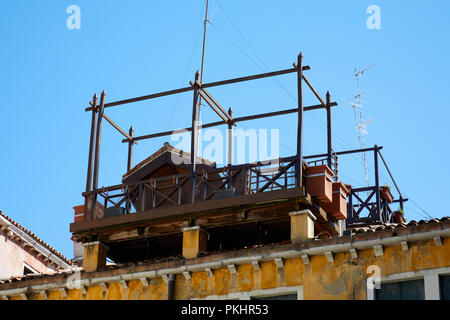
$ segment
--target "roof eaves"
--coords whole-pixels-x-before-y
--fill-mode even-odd
[[[11,218],[0,211],[0,217],[4,224],[6,224],[5,221],[9,223],[9,225],[4,225],[10,229],[17,228],[15,233],[26,242],[33,246],[38,251],[43,251],[38,249],[44,249],[44,251],[48,251],[50,254],[46,256],[46,252],[41,252],[42,255],[47,259],[63,268],[67,268],[71,266],[71,262],[62,254],[41,239],[35,234],[29,230],[22,226]],[[36,241],[30,243],[30,239],[26,239],[26,235],[30,237]],[[43,248],[36,247],[36,244],[38,244]],[[53,255],[56,259],[51,259]]]

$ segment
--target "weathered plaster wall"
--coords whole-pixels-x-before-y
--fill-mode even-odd
[[[24,262],[38,272],[47,273],[54,271],[54,269],[45,265],[42,261],[32,254],[18,242],[9,238],[3,230],[0,230],[0,279],[23,275]]]
[[[443,246],[436,246],[432,240],[423,242],[409,243],[409,251],[402,251],[401,246],[384,247],[384,256],[376,257],[373,249],[360,251],[357,259],[352,259],[349,253],[334,254],[334,262],[329,263],[324,255],[310,257],[310,264],[304,264],[301,258],[285,259],[283,268],[277,268],[275,262],[266,262],[260,263],[260,270],[255,270],[252,265],[237,265],[235,274],[226,269],[213,270],[213,276],[209,277],[207,272],[193,272],[189,280],[182,274],[176,275],[175,299],[181,299],[202,298],[213,295],[223,296],[234,292],[238,292],[289,286],[303,285],[303,299],[366,299],[366,292],[367,266],[376,265],[380,267],[382,275],[386,275],[445,267],[450,267],[450,239],[442,239]],[[148,287],[144,287],[140,280],[132,280],[127,283],[128,288],[124,288],[120,283],[110,283],[104,296],[102,286],[94,286],[87,288],[84,298],[79,289],[68,290],[66,299],[112,299],[116,300],[125,299],[167,299],[167,286],[162,278],[155,278],[149,281]],[[61,293],[55,290],[47,293],[49,299],[62,299]],[[33,294],[28,299],[40,299],[40,294]]]

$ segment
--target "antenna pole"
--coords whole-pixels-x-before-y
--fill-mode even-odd
[[[200,84],[204,83],[203,82],[204,64],[205,52],[206,38],[206,34],[208,18],[208,8],[209,0],[206,0],[206,8],[204,24],[203,43],[202,54],[201,69],[200,80]],[[199,98],[199,105],[201,105],[201,95]]]
[[[371,65],[363,70],[359,70],[355,69],[355,73],[357,89],[357,94],[355,97],[355,102],[352,102],[355,119],[356,129],[358,132],[358,136],[360,144],[361,149],[365,149],[365,141],[366,127],[369,122],[364,122],[362,110],[362,104],[363,102],[361,98],[362,94],[360,88],[360,79],[367,70],[371,69],[375,65]],[[368,174],[366,153],[364,151],[362,155],[364,166],[366,181],[366,185],[369,186],[369,179]],[[359,107],[359,117],[358,119],[356,108]]]

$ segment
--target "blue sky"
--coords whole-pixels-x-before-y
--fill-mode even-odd
[[[186,86],[200,66],[204,1],[108,1],[104,0],[38,1],[17,0],[3,3],[0,14],[0,115],[1,131],[0,210],[34,232],[71,259],[72,255],[69,226],[73,219],[73,206],[84,203],[81,194],[85,188],[90,122],[90,115],[84,111],[95,92],[107,91],[107,102]],[[450,2],[442,0],[426,2],[366,0],[331,1],[224,1],[210,0],[210,23],[208,27],[204,83],[290,67],[301,50],[304,56],[304,63],[312,67],[306,74],[322,96],[328,90],[339,105],[333,112],[334,147],[337,151],[359,147],[350,100],[357,89],[353,70],[375,64],[360,80],[364,93],[364,117],[371,120],[365,146],[379,145],[404,195],[414,201],[407,203],[405,213],[408,220],[429,218],[422,210],[434,217],[448,216],[450,211],[448,200],[450,175],[444,165],[450,158],[448,124],[450,109],[447,97],[450,67],[450,19]],[[235,117],[295,107],[296,81],[294,74],[262,80],[210,90],[224,107],[233,107]],[[170,97],[107,109],[107,114],[126,131],[133,124],[137,135],[190,126],[192,94],[184,94],[177,97]],[[121,143],[122,137],[105,122],[102,141],[100,185],[118,184],[126,166],[126,145]],[[280,129],[280,155],[294,155],[296,126],[295,115],[244,123],[243,129],[254,128]],[[305,116],[305,154],[326,152],[325,111],[316,111]],[[346,183],[364,185],[364,171],[360,155],[340,158],[341,179]],[[139,144],[135,149],[135,162],[143,159],[167,141],[167,137]],[[73,3],[81,8],[81,30],[68,30],[66,8]],[[381,10],[381,30],[368,30],[366,8],[377,4]],[[211,111],[205,110],[201,116],[205,122],[218,120]],[[305,95],[305,105],[316,104],[313,96]],[[380,182],[391,184],[384,171]],[[373,157],[368,154],[369,166],[373,164]]]

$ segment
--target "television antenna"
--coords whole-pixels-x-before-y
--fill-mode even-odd
[[[376,65],[372,65],[364,69],[355,69],[355,75],[357,86],[357,94],[353,98],[353,99],[350,103],[353,108],[355,120],[355,124],[361,149],[365,149],[365,135],[368,134],[367,127],[372,121],[372,118],[365,122],[363,115],[363,103],[366,102],[362,100],[362,95],[366,92],[361,92],[360,84],[360,80],[364,73]],[[362,155],[365,173],[366,181],[367,186],[369,186],[369,179],[368,174],[366,153],[363,151]]]

